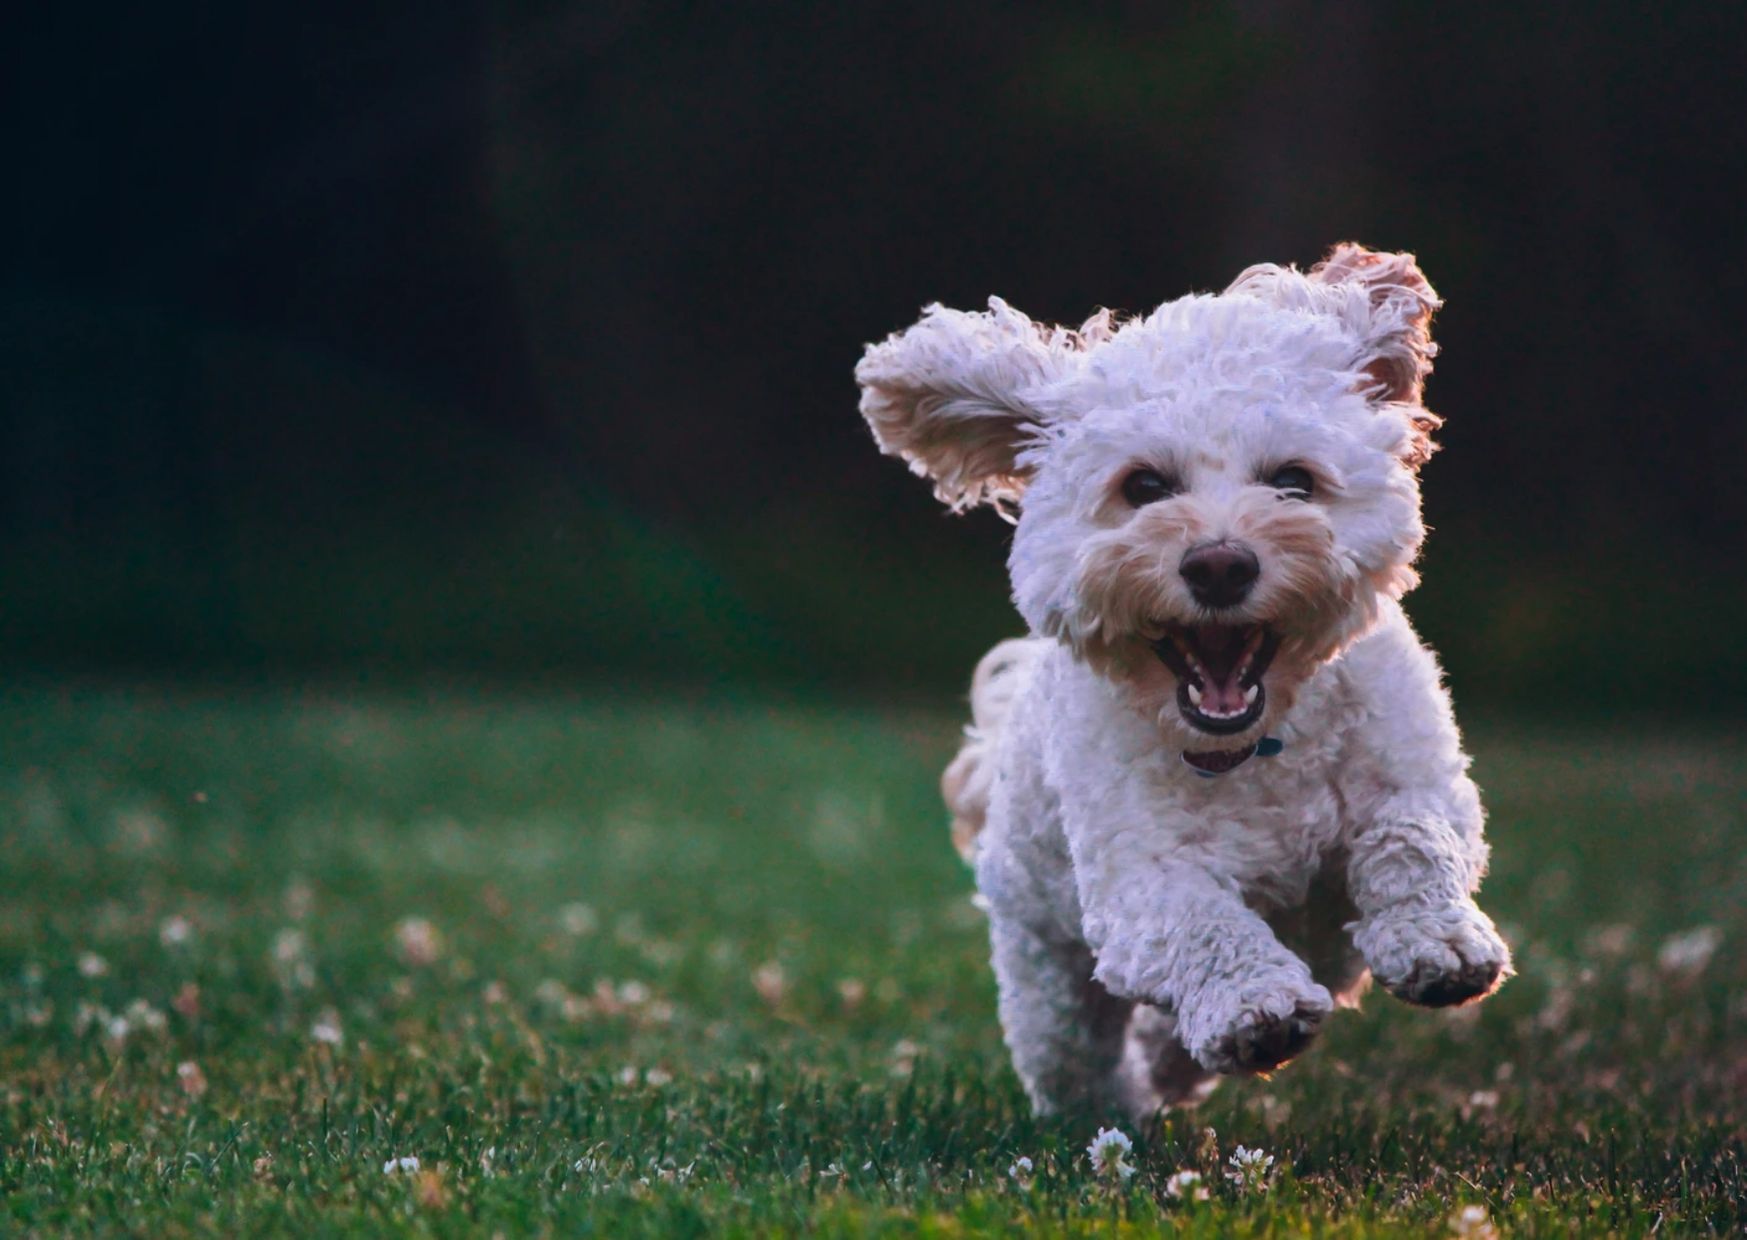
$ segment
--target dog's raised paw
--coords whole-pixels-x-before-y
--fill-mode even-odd
[[[1285,1018],[1267,1018],[1255,1024],[1241,1027],[1236,1033],[1233,1051],[1234,1061],[1239,1071],[1252,1073],[1269,1071],[1282,1065],[1298,1055],[1308,1046],[1320,1028],[1322,1015],[1299,1008]]]
[[[1407,1002],[1433,1008],[1455,1006],[1490,994],[1500,983],[1504,963],[1494,958],[1475,961],[1464,960],[1452,969],[1421,961],[1405,979],[1389,987],[1391,993]]]
[[[1314,1039],[1330,1009],[1329,1003],[1320,997],[1306,996],[1292,1003],[1290,1009],[1280,1013],[1257,1007],[1246,1008],[1224,1029],[1195,1051],[1195,1058],[1208,1070],[1228,1074],[1249,1074],[1266,1073],[1280,1067],[1304,1051]]]
[[[1356,939],[1378,982],[1397,998],[1420,1006],[1445,1008],[1488,996],[1511,974],[1510,952],[1487,917],[1471,905],[1453,905],[1446,908],[1419,911],[1413,915],[1381,919],[1361,929]]]

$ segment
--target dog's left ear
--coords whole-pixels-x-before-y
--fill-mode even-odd
[[[1365,291],[1370,315],[1363,335],[1367,351],[1362,368],[1377,381],[1376,399],[1416,405],[1421,400],[1424,378],[1430,373],[1437,348],[1430,335],[1430,319],[1442,302],[1410,253],[1381,253],[1353,243],[1340,243],[1308,275],[1313,282],[1336,286],[1358,286]]]
[[[1019,455],[1050,419],[1038,400],[1081,354],[1082,342],[1076,334],[1043,326],[994,297],[985,313],[966,313],[931,304],[918,323],[867,349],[855,372],[862,391],[860,408],[883,452],[907,460],[914,472],[932,478],[937,496],[955,510],[1019,499],[1029,474]]]
[[[1430,436],[1443,420],[1422,407],[1423,386],[1438,350],[1430,335],[1431,316],[1443,304],[1411,253],[1379,252],[1351,242],[1334,245],[1326,258],[1305,274],[1271,265],[1250,268],[1231,287],[1270,297],[1277,302],[1336,315],[1358,344],[1355,368],[1367,375],[1366,394],[1373,402],[1404,406],[1412,431],[1401,455],[1410,467],[1417,468],[1437,449]]]

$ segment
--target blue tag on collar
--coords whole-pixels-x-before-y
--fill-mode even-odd
[[[1261,757],[1271,757],[1280,754],[1284,748],[1284,742],[1278,737],[1264,736],[1256,743],[1255,755]]]

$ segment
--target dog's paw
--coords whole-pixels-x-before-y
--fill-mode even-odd
[[[1207,1030],[1189,1049],[1198,1063],[1207,1070],[1224,1074],[1269,1072],[1295,1057],[1310,1044],[1334,1005],[1328,991],[1311,982],[1301,988],[1291,987],[1234,996],[1233,1004],[1215,1020],[1198,1022]]]
[[[1471,903],[1387,913],[1359,924],[1354,940],[1379,984],[1404,1001],[1428,1007],[1447,1007],[1476,1000],[1491,994],[1512,971],[1510,952],[1488,917]]]

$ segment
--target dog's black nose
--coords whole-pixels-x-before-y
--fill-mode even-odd
[[[1200,545],[1189,549],[1180,564],[1180,572],[1198,602],[1209,608],[1234,607],[1247,597],[1259,574],[1259,561],[1245,544],[1227,541]]]

